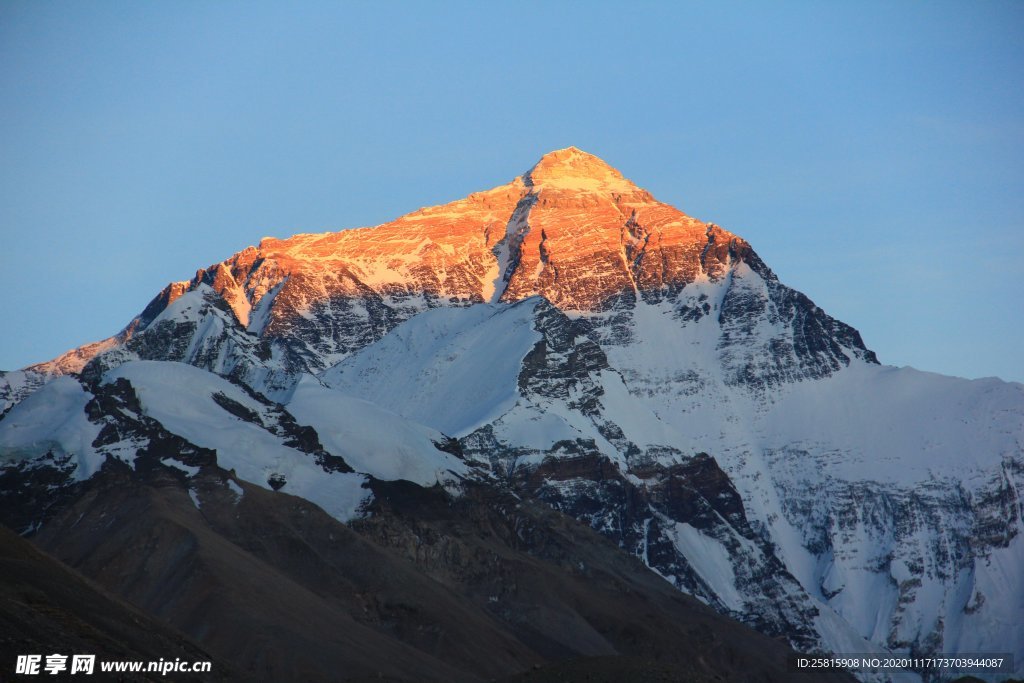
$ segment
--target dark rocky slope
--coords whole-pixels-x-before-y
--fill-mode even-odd
[[[213,657],[179,632],[123,601],[40,550],[5,527],[0,528],[0,680],[13,680],[17,655],[94,654],[100,660],[156,661],[160,660],[213,661],[212,674],[181,675],[178,681],[217,681],[234,679],[238,673],[222,660]],[[131,681],[160,680],[160,675],[122,675],[120,680]]]
[[[587,527],[566,516],[493,487],[471,485],[459,498],[404,482],[376,483],[372,515],[348,528],[303,499],[243,484],[241,497],[226,484],[231,474],[209,464],[187,483],[177,470],[162,466],[127,468],[112,464],[87,482],[37,533],[35,542],[106,588],[182,632],[252,680],[328,681],[381,675],[400,680],[489,680],[583,657],[626,657],[721,681],[791,681],[785,665],[788,647],[718,614],[675,589]]]

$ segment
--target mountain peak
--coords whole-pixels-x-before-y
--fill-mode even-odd
[[[568,147],[545,154],[524,176],[524,182],[531,187],[585,191],[633,192],[639,188],[624,177],[619,171],[600,158],[574,147]]]

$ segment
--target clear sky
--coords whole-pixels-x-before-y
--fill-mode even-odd
[[[424,205],[438,204],[508,181],[549,150],[574,145],[602,157],[661,200],[746,237],[784,282],[803,291],[829,313],[855,326],[883,362],[969,377],[990,376],[1024,380],[1024,2],[484,2],[5,2],[0,3],[0,304],[0,369],[14,369],[118,332],[167,281],[184,279],[262,238],[381,223]]]

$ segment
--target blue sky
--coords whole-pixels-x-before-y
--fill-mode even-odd
[[[804,292],[829,313],[857,327],[883,362],[969,377],[993,375],[1024,382],[1024,90],[1024,3],[1018,2],[513,2],[503,3],[0,2],[0,264],[6,283],[0,295],[0,368],[13,369],[117,332],[161,288],[268,236],[374,224],[510,180],[546,151],[573,145],[603,157],[658,198],[746,237],[782,280]]]

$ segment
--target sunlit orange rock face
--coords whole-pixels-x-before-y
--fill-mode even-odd
[[[242,328],[265,341],[280,341],[301,365],[321,368],[378,339],[399,323],[428,308],[488,302],[512,302],[539,294],[565,311],[597,312],[642,298],[652,303],[702,277],[717,279],[725,273],[732,255],[746,252],[746,244],[727,231],[692,218],[654,198],[597,157],[572,147],[544,155],[532,169],[509,183],[444,205],[421,209],[380,226],[318,234],[301,234],[285,239],[268,238],[199,273],[190,281],[170,284],[113,342],[128,340],[183,294],[206,284],[222,296]],[[93,355],[79,349],[39,368],[77,372]]]
[[[705,274],[716,277],[724,270],[730,234],[688,216],[678,210],[655,199],[598,158],[573,148],[549,153],[521,179],[531,189],[526,199],[530,205],[523,210],[526,227],[518,250],[519,260],[502,299],[513,300],[541,293],[559,308],[584,311],[598,309],[618,295],[629,292],[651,295],[663,290],[677,289]]]
[[[417,307],[517,300],[539,294],[564,310],[595,311],[624,293],[657,296],[657,292],[680,288],[703,274],[715,279],[725,270],[732,235],[659,202],[599,158],[572,147],[546,154],[529,172],[507,184],[445,205],[422,209],[377,227],[322,234],[301,234],[284,240],[268,239],[199,274],[198,280],[206,281],[224,296],[243,325],[259,324],[253,310],[269,294],[275,297],[263,332],[278,337],[291,319],[338,297]]]

